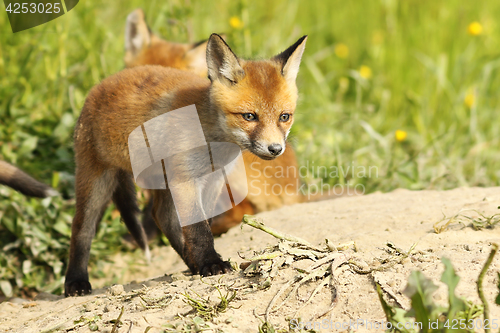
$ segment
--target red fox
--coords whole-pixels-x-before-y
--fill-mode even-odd
[[[58,192],[50,187],[36,180],[18,168],[4,161],[0,161],[0,184],[6,185],[23,194],[27,196],[42,198],[58,195]]]
[[[146,122],[167,112],[195,104],[206,142],[227,142],[235,144],[263,159],[272,160],[284,153],[286,139],[293,122],[298,93],[295,82],[307,37],[303,37],[283,52],[268,60],[251,61],[238,58],[219,35],[212,34],[207,43],[207,56],[208,80],[186,71],[158,66],[149,65],[126,69],[105,79],[89,92],[76,126],[74,135],[76,172],[76,213],[73,221],[68,270],[66,274],[65,296],[90,294],[91,290],[87,269],[91,242],[108,201],[113,199],[127,227],[141,248],[148,252],[147,240],[141,225],[136,218],[137,207],[128,142],[129,134]],[[214,250],[214,241],[210,228],[211,218],[182,227],[169,189],[153,191],[153,201],[152,214],[157,224],[187,265],[193,274],[214,275],[229,272],[232,267]],[[182,175],[192,179],[200,178],[199,155],[186,156],[178,166]],[[203,207],[192,188],[186,185],[185,191],[180,193],[182,202],[192,203],[193,207]],[[189,215],[191,210],[184,210],[178,214]],[[175,145],[172,149],[182,148]]]
[[[288,143],[286,149],[282,154],[273,160],[263,160],[248,151],[243,152],[243,157],[247,173],[247,180],[242,178],[242,182],[248,181],[249,192],[245,200],[232,209],[213,218],[211,228],[213,235],[219,235],[239,224],[245,214],[253,214],[278,208],[282,206],[307,201],[305,197],[299,190],[301,183],[298,174],[298,163],[293,149]],[[128,15],[125,31],[125,55],[124,60],[127,68],[144,65],[158,65],[190,71],[202,77],[207,77],[206,49],[207,41],[184,44],[165,41],[154,34],[146,23],[144,12],[139,8]],[[159,231],[150,215],[151,204],[148,205],[143,215],[143,223],[148,239],[154,238]]]

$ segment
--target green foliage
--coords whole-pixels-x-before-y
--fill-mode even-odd
[[[192,296],[188,293],[183,294],[185,302],[192,307],[193,312],[199,315],[203,318],[208,321],[212,320],[213,318],[226,311],[230,303],[235,299],[236,295],[236,290],[230,290],[230,288],[226,286],[223,287],[228,290],[224,295],[221,290],[222,286],[216,285],[212,285],[217,291],[219,295],[218,297],[220,301],[216,304],[212,304],[209,298],[205,299],[196,293],[196,297]]]
[[[59,198],[49,198],[42,200],[28,199],[15,192],[10,196],[5,195],[6,190],[2,188],[0,196],[7,204],[1,213],[0,236],[0,242],[3,254],[0,258],[0,278],[2,282],[2,292],[10,297],[16,289],[25,287],[52,292],[57,290],[61,286],[64,265],[61,259],[66,258],[69,241],[71,216],[66,212],[70,206],[70,202],[65,202]]]
[[[259,327],[259,333],[275,333],[277,332],[273,325],[267,322],[263,322]]]
[[[411,309],[407,311],[400,308],[391,306],[384,300],[380,286],[377,285],[377,290],[387,321],[391,323],[395,332],[411,333],[418,332],[474,332],[477,325],[474,320],[482,314],[482,307],[461,299],[455,295],[455,289],[459,282],[460,278],[456,273],[449,259],[441,258],[445,268],[440,280],[448,286],[448,306],[442,306],[435,303],[433,299],[433,294],[438,288],[431,280],[426,278],[420,271],[416,271],[412,272],[408,280],[408,284],[404,292],[411,300]]]
[[[491,0],[477,2],[424,0],[292,1],[148,1],[107,2],[83,0],[68,14],[41,26],[12,35],[6,15],[0,15],[0,120],[0,158],[17,165],[37,178],[56,187],[67,198],[74,198],[73,180],[74,170],[72,139],[73,128],[90,88],[104,78],[123,68],[124,26],[127,14],[137,7],[144,8],[151,28],[167,39],[181,42],[205,39],[213,32],[226,33],[228,42],[237,54],[249,57],[266,57],[280,52],[304,34],[310,35],[298,80],[300,97],[291,136],[300,163],[308,169],[301,173],[309,183],[362,185],[368,191],[388,191],[400,187],[414,189],[447,189],[459,186],[499,186],[500,166],[500,127],[490,124],[498,115],[500,82],[500,25],[494,23],[500,15],[500,2]],[[52,199],[46,209],[39,200],[24,198],[12,192],[2,192],[0,207],[1,248],[9,247],[21,236],[18,247],[0,258],[0,286],[7,290],[7,285],[57,291],[67,259],[68,235],[54,229],[54,225],[68,224],[74,210],[72,200]],[[113,225],[106,239],[109,246],[97,238],[92,247],[95,261],[104,258],[100,251],[115,251],[124,228],[107,214],[102,225]],[[46,250],[36,256],[22,237],[28,236],[43,244]],[[472,21],[478,21],[484,29],[480,35],[471,35],[466,29]],[[408,136],[400,141],[395,138],[395,130],[403,130]],[[22,264],[27,260],[26,269],[30,278],[23,277]],[[373,172],[359,173],[358,166]],[[339,172],[331,172],[331,166],[339,168]],[[26,223],[38,230],[31,232]]]
[[[486,215],[476,210],[466,209],[461,209],[458,213],[454,215],[450,218],[445,216],[439,221],[434,224],[433,228],[436,233],[440,233],[446,230],[450,226],[458,223],[467,226],[468,224],[475,230],[481,230],[485,228],[492,228],[500,222],[500,213],[495,214],[491,215]],[[464,213],[476,213],[472,216],[468,216],[470,215]]]
[[[91,317],[82,316],[78,319],[74,321],[74,325],[72,328],[74,329],[80,327],[86,326],[88,325],[90,331],[98,331],[99,329],[98,322],[102,319],[100,315],[95,315]]]
[[[26,197],[9,189],[0,188],[0,199],[3,208],[0,212],[0,243],[2,254],[0,258],[0,289],[4,295],[11,296],[23,292],[29,296],[31,290],[61,293],[63,281],[67,263],[71,225],[74,209],[74,201],[55,197],[40,200]],[[109,207],[105,214],[106,223],[102,223],[98,231],[91,250],[91,272],[96,278],[97,269],[92,269],[101,264],[109,255],[118,251],[122,248],[121,236],[124,232],[124,228],[119,218],[112,219],[110,215],[113,207]]]

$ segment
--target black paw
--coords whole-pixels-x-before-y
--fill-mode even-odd
[[[67,283],[65,283],[65,297],[72,296],[82,296],[90,294],[92,292],[92,288],[90,283],[89,281],[85,281],[79,280],[81,281],[75,281]]]
[[[225,261],[219,261],[221,262],[208,264],[200,268],[200,274],[205,277],[205,276],[209,276],[222,274],[230,272],[233,270],[229,262]]]

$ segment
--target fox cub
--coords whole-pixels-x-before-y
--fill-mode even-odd
[[[8,186],[21,193],[27,196],[42,198],[58,195],[58,192],[50,187],[36,180],[18,168],[4,161],[0,161],[0,184]]]
[[[292,125],[298,94],[295,82],[307,37],[303,37],[283,52],[268,60],[249,61],[238,58],[219,35],[212,34],[207,43],[207,55],[208,80],[186,71],[158,66],[145,66],[126,69],[104,80],[90,91],[76,126],[74,135],[76,168],[76,213],[73,221],[69,262],[65,284],[65,295],[83,295],[91,292],[87,268],[91,242],[108,201],[113,200],[129,230],[139,245],[148,254],[147,239],[141,225],[136,218],[137,206],[128,145],[129,134],[145,122],[166,112],[195,104],[206,142],[227,142],[235,144],[263,159],[270,160],[280,156],[285,150],[286,138]],[[210,227],[211,219],[181,227],[170,190],[153,190],[153,201],[152,214],[158,226],[167,237],[193,274],[213,275],[231,271],[231,266],[214,250],[214,242]],[[187,156],[178,166],[182,175],[194,180],[200,176],[195,153],[191,158]],[[203,207],[192,188],[186,185],[186,189],[180,193],[182,202],[192,203],[193,207]],[[189,209],[178,213],[189,216]],[[176,146],[171,149],[183,149]]]
[[[299,190],[301,183],[298,174],[298,164],[293,148],[287,144],[286,149],[282,154],[273,160],[263,160],[248,151],[243,151],[243,157],[247,174],[247,179],[241,179],[240,182],[247,182],[248,192],[246,199],[232,209],[213,218],[211,228],[213,235],[219,235],[239,224],[245,214],[253,214],[305,201],[306,199]],[[189,71],[203,77],[207,78],[207,69],[206,54],[207,40],[194,43],[178,43],[165,41],[154,34],[146,23],[144,12],[139,8],[128,15],[125,30],[125,55],[124,60],[127,68],[144,65],[159,65]],[[158,230],[151,216],[152,203],[151,199],[143,212],[143,225],[149,240],[157,236]],[[275,191],[276,187],[280,191]]]

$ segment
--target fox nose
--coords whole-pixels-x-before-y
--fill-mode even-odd
[[[268,146],[268,149],[270,153],[274,156],[275,156],[279,155],[282,151],[283,150],[281,145],[276,143]]]

